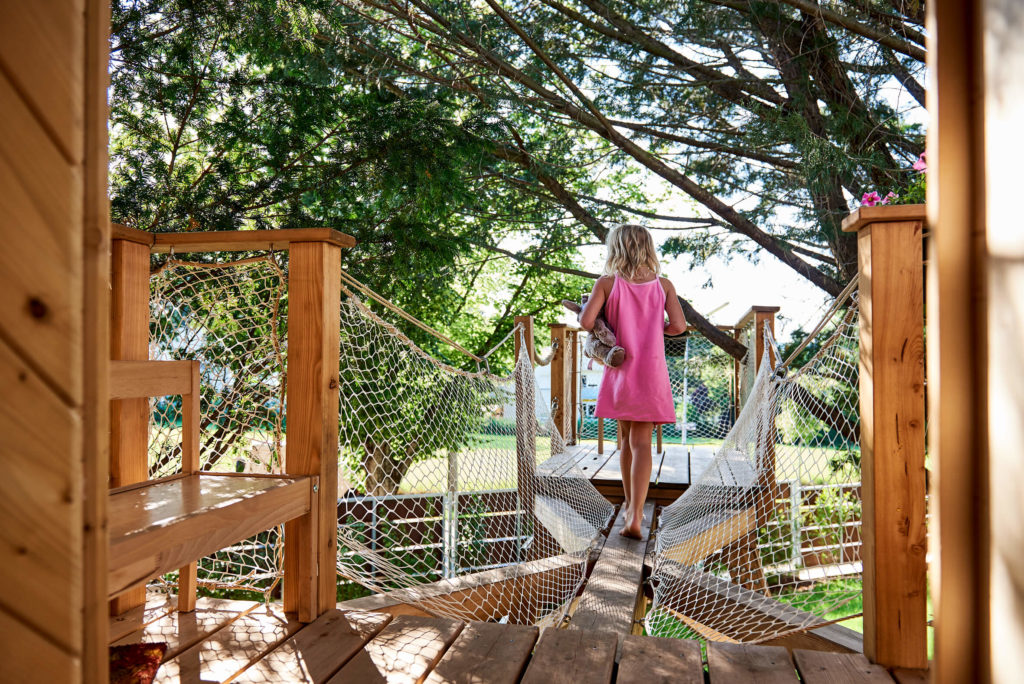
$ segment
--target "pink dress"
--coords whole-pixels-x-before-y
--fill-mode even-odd
[[[658,278],[644,283],[631,283],[616,275],[604,309],[605,318],[615,332],[618,342],[626,351],[625,361],[617,368],[605,367],[600,385],[595,412],[597,417],[603,418],[660,423],[672,423],[676,421],[675,409],[667,368],[664,345],[665,309],[666,296]]]

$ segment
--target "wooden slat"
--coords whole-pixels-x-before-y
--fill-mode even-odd
[[[927,664],[926,619],[927,602],[924,371],[922,241],[922,221],[895,223],[874,223],[862,228],[857,237],[860,274],[860,387],[863,518],[861,551],[864,567],[864,652],[872,660],[891,667],[924,668]]]
[[[691,483],[690,462],[686,447],[681,445],[669,445],[665,448],[657,479],[658,484],[678,485]]]
[[[78,680],[80,673],[80,662],[75,656],[59,648],[32,629],[27,628],[21,621],[0,608],[0,632],[4,639],[0,661],[0,682],[72,682]]]
[[[609,458],[590,478],[594,485],[612,483],[622,484],[622,473],[620,456],[621,452],[616,451],[613,458]],[[664,453],[652,450],[652,465],[650,479],[650,484],[654,484],[657,480],[657,476],[664,458]]]
[[[153,253],[168,253],[173,248],[176,253],[197,252],[216,252],[282,250],[287,250],[299,243],[314,242],[327,244],[337,247],[353,247],[357,243],[352,236],[330,228],[300,228],[290,229],[239,231],[215,231],[180,233],[155,233],[152,248]]]
[[[404,615],[395,618],[357,653],[328,681],[332,684],[384,682],[391,684],[418,684],[423,681],[461,631],[463,623],[455,620],[440,618],[428,618]]]
[[[602,454],[596,451],[591,451],[578,461],[577,465],[583,473],[588,479],[592,479],[601,469],[604,465],[613,459],[618,460],[618,450],[611,450]]]
[[[82,238],[80,224],[82,204],[77,169],[69,165],[49,140],[10,82],[0,69],[0,119],[3,123],[0,139],[0,211],[4,247],[0,253],[0,329],[8,343],[15,348],[66,402],[77,404],[81,403],[81,262]],[[4,8],[17,12],[34,3],[4,3]]]
[[[755,512],[753,507],[738,511],[724,510],[711,512],[688,523],[679,530],[680,535],[687,535],[686,538],[666,549],[664,553],[666,557],[687,565],[699,562],[731,543],[744,537],[755,528]]]
[[[109,592],[115,595],[150,578],[171,570],[308,511],[310,481],[305,478],[259,478],[192,475],[187,477],[111,494],[109,503],[110,527],[110,567]]]
[[[300,629],[303,625],[295,620],[289,620],[278,606],[261,606],[240,616],[205,638],[162,664],[157,674],[156,682],[225,682],[246,669]]]
[[[131,635],[136,634],[140,640],[146,626],[168,615],[175,610],[177,603],[173,596],[157,592],[149,592],[145,605],[136,607],[116,616],[109,616],[107,630],[110,643],[117,642]],[[106,582],[104,582],[104,603],[106,600]]]
[[[637,540],[625,537],[619,534],[624,525],[624,509],[617,517],[570,621],[570,629],[603,631],[623,635],[631,634],[637,602],[642,590],[644,560],[654,515],[654,504],[649,502],[644,507],[643,539]]]
[[[335,568],[337,553],[338,444],[341,254],[338,245],[325,242],[295,243],[290,253],[288,366],[287,391],[288,442],[287,473],[294,475],[311,475],[319,478],[319,492],[313,504],[316,510],[286,525],[284,564],[284,602],[286,610],[298,612],[300,619],[308,622],[332,607],[336,601],[336,577],[334,571],[317,573],[316,568]]]
[[[884,667],[871,663],[861,654],[829,653],[811,650],[796,649],[792,653],[803,684],[893,684],[893,680]]]
[[[535,650],[526,672],[522,679],[522,684],[608,684],[611,680],[615,661],[618,639],[613,633],[575,630],[546,629]]]
[[[427,677],[428,684],[476,684],[485,681],[489,684],[514,684],[518,682],[538,638],[539,630],[532,626],[472,622],[466,625],[455,641]]]
[[[0,460],[3,464],[3,475],[0,480],[0,548],[4,549],[0,570],[0,606],[72,655],[80,651],[81,624],[80,605],[81,578],[80,455],[81,434],[78,418],[4,342],[0,340],[0,436]]]
[[[145,360],[143,361],[111,361],[110,369],[109,398],[113,400],[147,397],[177,396],[190,395],[193,390],[193,375],[198,372],[198,361],[167,361]]]
[[[82,147],[84,72],[83,47],[84,29],[81,3],[74,0],[52,0],[48,2],[0,3],[0,66],[15,79],[18,89],[25,97],[35,117],[41,121],[52,144],[58,148],[69,164],[81,164],[83,151]]]
[[[711,684],[733,684],[737,682],[755,681],[759,684],[795,684],[799,681],[789,653],[785,648],[742,644],[731,644],[715,642],[707,642],[708,666]]]
[[[572,358],[572,350],[570,346],[570,336],[566,324],[550,324],[550,334],[552,346],[557,345],[549,365],[550,375],[550,398],[554,405],[551,414],[552,422],[565,443],[569,443],[572,438],[572,429],[571,425],[572,413],[572,369],[570,365]]]
[[[933,680],[930,676],[929,670],[896,668],[891,673],[894,680],[900,684],[927,684]]]
[[[326,681],[336,672],[391,620],[391,616],[385,614],[349,611],[345,612],[332,609],[272,650],[233,680],[237,682],[264,682],[270,684],[281,682],[309,684],[319,684]]]
[[[630,635],[623,638],[616,684],[704,684],[704,673],[700,645],[698,641],[690,640]]]
[[[163,642],[169,644],[164,661],[172,659],[249,612],[259,609],[261,604],[251,601],[235,601],[220,599],[203,598],[197,599],[195,611],[184,613],[174,610],[154,620],[149,621],[142,629],[135,631],[113,642],[116,645]]]
[[[86,0],[84,10],[84,57],[83,258],[82,284],[83,394],[82,410],[83,440],[83,647],[82,680],[94,684],[107,684],[109,672],[108,641],[107,558],[108,550],[106,495],[109,477],[109,444],[110,434],[108,392],[109,361],[110,279],[108,119],[107,97],[108,85],[110,3],[105,0]]]
[[[182,440],[181,449],[183,474],[199,474],[200,462],[200,434],[201,430],[200,385],[200,365],[198,361],[190,361],[188,366],[189,384],[187,392],[182,394]],[[179,610],[186,612],[194,610],[198,585],[198,561],[193,561],[179,569],[178,582],[178,596]]]

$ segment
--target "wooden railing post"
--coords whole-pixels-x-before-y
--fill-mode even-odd
[[[570,333],[567,325],[559,323],[550,325],[550,332],[551,340],[554,350],[550,364],[551,398],[551,415],[552,423],[558,431],[564,444],[570,444],[572,440],[572,427],[570,422],[572,415],[572,372],[571,363],[573,356],[570,346]]]
[[[580,380],[581,376],[578,337],[579,330],[571,328],[568,341],[570,353],[569,366],[570,370],[569,377],[570,381],[571,423],[569,444],[577,444],[579,440],[579,411],[580,405],[579,398]]]
[[[888,667],[921,668],[927,667],[926,612],[925,442],[922,237],[924,213],[923,205],[863,207],[843,221],[845,231],[857,231],[860,281],[860,377],[861,443],[863,494],[862,523],[864,582],[864,653],[873,661]]]
[[[111,269],[110,350],[111,360],[147,360],[149,352],[150,247],[145,244],[120,239],[112,241]],[[148,479],[149,400],[145,398],[136,398],[110,401],[110,488],[142,482]],[[140,587],[124,593],[110,601],[110,610],[114,616],[145,604],[146,596],[145,587]]]
[[[338,451],[341,248],[326,241],[293,243],[290,248],[287,401],[287,449],[284,466],[287,474],[318,477],[310,513],[287,523],[285,527],[285,555],[284,607],[286,611],[298,613],[300,621],[309,622],[336,605],[337,587],[337,531]]]

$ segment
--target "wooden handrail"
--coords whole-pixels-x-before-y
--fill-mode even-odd
[[[199,361],[126,361],[112,360],[110,364],[109,399],[125,399],[167,396],[190,396],[198,384]]]
[[[331,228],[304,228],[263,230],[209,231],[178,233],[155,233],[134,229],[118,224],[111,224],[112,239],[148,245],[152,253],[186,253],[226,251],[288,250],[293,243],[310,242],[323,242],[347,248],[355,246],[356,240],[351,236]]]

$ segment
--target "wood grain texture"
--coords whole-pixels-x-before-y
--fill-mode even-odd
[[[379,613],[347,612],[331,609],[244,671],[233,681],[242,682],[275,684],[279,682],[292,682],[306,684],[320,684],[327,681],[369,641],[389,623],[391,616]]]
[[[294,244],[312,242],[327,244],[336,247],[353,247],[356,243],[353,237],[331,228],[297,228],[293,229],[230,231],[215,231],[180,233],[153,233],[152,253],[167,253],[173,248],[176,253],[285,250],[293,248]]]
[[[225,682],[240,673],[298,631],[304,625],[294,620],[289,620],[277,605],[258,607],[239,616],[205,638],[162,664],[157,674],[156,682]]]
[[[643,636],[627,636],[622,641],[621,653],[616,684],[704,684],[704,675],[701,651],[699,641]]]
[[[926,621],[927,603],[925,446],[922,239],[922,222],[874,223],[862,227],[858,237],[860,272],[860,391],[863,498],[864,628],[864,652],[873,661],[892,667],[924,668],[927,664]]]
[[[328,681],[332,684],[366,683],[385,682],[389,684],[419,684],[423,681],[458,635],[463,626],[462,622],[444,618],[428,618],[402,615],[395,618],[357,653]]]
[[[737,682],[756,682],[760,684],[795,684],[799,681],[791,657],[786,649],[779,647],[708,642],[707,647],[708,666],[711,684],[733,684]]]
[[[572,372],[571,363],[573,356],[568,328],[565,324],[551,324],[550,329],[551,344],[557,346],[554,352],[549,366],[550,372],[550,397],[553,404],[551,415],[552,421],[563,441],[568,444],[572,439]]]
[[[792,653],[803,684],[893,684],[893,680],[884,667],[870,662],[861,654],[824,653],[819,651],[796,649]]]
[[[69,654],[78,655],[81,647],[81,463],[81,442],[80,421],[75,411],[65,405],[12,349],[0,340],[0,385],[3,389],[0,405],[0,458],[5,468],[0,484],[0,548],[5,549],[0,567],[0,603],[9,614],[27,624]]]
[[[300,619],[309,623],[336,603],[337,503],[340,324],[340,248],[324,241],[292,244],[289,269],[289,316],[287,398],[287,427],[288,453],[285,470],[292,475],[311,475],[320,478],[316,516],[308,515],[288,523],[285,530],[284,579],[285,610],[298,612]],[[308,552],[315,548],[315,557]]]
[[[611,681],[618,642],[617,636],[611,633],[580,630],[547,629],[542,635],[522,680],[522,684],[606,684]]]
[[[188,613],[182,613],[174,609],[175,603],[171,603],[172,610],[145,624],[143,628],[114,641],[114,645],[161,642],[168,643],[168,649],[163,660],[169,660],[203,641],[221,629],[248,613],[260,609],[261,604],[250,601],[236,601],[203,597],[197,600],[196,609]]]
[[[116,399],[191,395],[193,391],[193,374],[198,372],[198,362],[190,361],[160,361],[156,360],[134,361],[126,361],[114,360],[110,364],[109,399]]]
[[[109,593],[116,595],[153,577],[167,572],[270,527],[309,512],[309,480],[305,478],[273,478],[219,477],[212,475],[192,475],[167,482],[155,482],[151,485],[111,494],[108,509],[110,517],[110,554]]]
[[[15,617],[0,609],[0,634],[4,634],[4,641],[0,651],[0,682],[73,682],[80,681],[80,660],[41,636],[38,632],[26,628],[24,624]]]
[[[485,680],[489,684],[514,684],[518,682],[538,638],[539,630],[532,626],[474,622],[468,623],[448,650],[426,678],[427,684],[476,684]]]
[[[643,539],[637,541],[618,534],[624,525],[624,510],[620,510],[570,621],[570,629],[608,632],[627,636],[632,631],[637,603],[642,590],[644,560],[654,516],[654,504],[649,502],[643,508],[644,520],[642,524]]]
[[[85,3],[81,0],[48,0],[44,2],[0,3],[0,69],[11,77],[35,116],[45,129],[49,138],[69,164],[80,165],[83,154],[82,138],[84,114],[85,61],[82,57],[85,35],[83,17]]]
[[[83,436],[83,646],[82,679],[93,684],[106,684],[109,672],[108,643],[107,561],[108,547],[106,504],[109,475],[109,445],[110,433],[107,379],[109,374],[110,233],[108,182],[108,110],[107,106],[110,3],[103,0],[86,0],[84,15],[84,44],[83,257],[82,285],[83,393],[82,414]]]
[[[81,403],[82,361],[81,335],[82,237],[81,229],[82,207],[81,167],[71,166],[54,146],[0,68],[0,119],[4,122],[0,137],[0,210],[4,249],[0,251],[0,287],[5,294],[0,300],[0,330],[5,338],[67,403],[77,405]],[[17,12],[36,3],[4,3],[5,11]]]
[[[175,597],[161,592],[147,592],[147,600],[145,605],[137,607],[116,616],[109,616],[107,630],[108,640],[111,644],[134,634],[138,637],[135,641],[140,641],[144,630],[146,626],[168,615],[176,609],[177,603]],[[106,585],[104,581],[104,603],[106,600]]]

